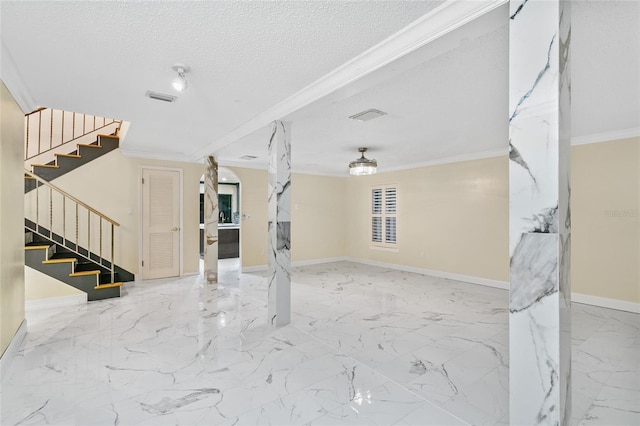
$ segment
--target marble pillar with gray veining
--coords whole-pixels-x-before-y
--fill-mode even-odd
[[[571,24],[570,2],[557,0],[510,0],[509,123],[510,253],[510,423],[526,425],[569,425],[571,416],[570,253],[570,142],[571,120],[570,60]]]
[[[204,259],[205,278],[208,284],[214,284],[218,282],[218,218],[219,214],[218,197],[218,164],[212,155],[207,158],[207,165],[205,173],[204,194]]]
[[[291,161],[290,138],[290,123],[277,121],[272,124],[272,130],[269,143],[268,220],[268,262],[269,266],[268,279],[268,319],[270,324],[280,326],[290,323],[291,314],[290,245],[291,238],[290,233],[291,216],[290,211]]]

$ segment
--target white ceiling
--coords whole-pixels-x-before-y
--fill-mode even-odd
[[[10,54],[24,84],[38,105],[113,117],[132,122],[122,148],[131,155],[197,160],[210,146],[221,164],[266,167],[267,128],[262,128],[224,147],[226,141],[248,122],[441,5],[443,1],[346,1],[196,2],[10,2],[0,2],[2,49]],[[294,170],[321,174],[346,175],[348,162],[356,158],[358,145],[372,148],[368,156],[378,159],[381,171],[507,151],[508,17],[505,5],[469,24],[281,118],[292,122],[292,153]],[[578,141],[600,134],[628,134],[640,129],[640,2],[577,2],[573,4],[572,62],[573,134]],[[145,99],[147,89],[172,94],[170,83],[175,74],[170,67],[175,61],[190,64],[189,89],[173,105]],[[389,113],[377,120],[361,123],[346,118],[371,107]],[[259,157],[251,161],[239,160],[246,154]]]

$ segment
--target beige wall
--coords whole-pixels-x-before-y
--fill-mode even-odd
[[[346,251],[350,257],[504,281],[508,281],[508,163],[506,156],[456,163],[348,179],[346,186],[350,208],[348,216]],[[640,303],[640,138],[627,139],[572,147],[572,291],[576,293]],[[399,189],[398,252],[370,249],[368,242],[370,226],[368,221],[370,185],[396,183]]]
[[[116,264],[135,274],[139,273],[139,188],[141,169],[145,166],[178,168],[183,170],[183,202],[184,274],[199,273],[199,183],[204,170],[204,164],[175,162],[126,157],[117,149],[57,179],[52,183],[121,224],[116,233]]]
[[[242,266],[246,267],[267,264],[266,250],[267,246],[267,171],[234,167],[229,169],[237,175],[240,181],[241,238],[240,245]]]
[[[35,269],[26,266],[24,267],[25,277],[25,300],[28,301],[38,300],[61,297],[81,294],[85,293],[63,282],[49,276]]]
[[[503,281],[508,280],[508,165],[506,157],[462,162],[352,178],[347,179],[347,198],[349,205],[347,232],[347,255],[351,257]],[[370,193],[371,185],[398,184],[398,248],[396,252],[369,248],[370,225],[369,218]]]
[[[24,284],[24,223],[23,200],[24,180],[23,176],[24,124],[24,115],[3,82],[0,86],[0,243],[0,354],[4,353],[25,317],[24,312],[25,291]]]
[[[577,146],[572,148],[572,288],[573,292],[640,303],[640,137],[609,142]]]
[[[348,207],[346,203],[345,178],[317,176],[302,174],[292,174],[292,189],[291,210],[292,220],[291,227],[292,239],[291,244],[292,262],[346,256],[345,243],[345,238]]]
[[[508,282],[508,164],[506,156],[386,173],[365,177],[328,177],[297,174],[292,175],[292,261],[301,261],[345,256]],[[573,147],[572,204],[573,223],[572,286],[574,292],[640,303],[640,240],[638,218],[640,183],[640,142],[637,138]],[[115,151],[85,167],[79,180],[88,183],[97,176],[109,176],[81,189],[81,194],[73,194],[94,204],[106,214],[122,223],[120,242],[124,267],[137,272],[138,250],[138,186],[139,168],[144,165],[184,168],[185,198],[185,273],[198,272],[198,249],[199,181],[204,169],[203,165],[127,158]],[[267,265],[267,171],[232,167],[240,181],[242,223],[241,244],[243,267]],[[369,192],[371,185],[397,183],[399,190],[398,251],[371,250],[368,243],[369,227]],[[64,188],[71,176],[63,176],[55,182]]]
[[[301,261],[345,256],[344,238],[346,222],[346,210],[344,184],[345,178],[317,176],[301,174],[292,174],[291,198],[292,220],[291,253],[292,261]],[[241,168],[230,168],[240,179],[241,215],[241,255],[243,267],[266,265],[268,261],[266,256],[267,244],[267,171]]]

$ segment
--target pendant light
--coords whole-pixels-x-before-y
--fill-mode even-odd
[[[364,154],[367,150],[367,147],[362,147],[357,150],[362,154],[360,158],[349,163],[349,169],[350,175],[369,175],[377,173],[377,161],[374,159],[369,159],[365,158]]]

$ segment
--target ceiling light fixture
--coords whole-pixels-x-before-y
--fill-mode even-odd
[[[183,92],[187,89],[188,83],[186,79],[185,74],[190,71],[190,67],[183,64],[177,63],[172,66],[172,69],[179,75],[172,80],[172,85],[175,90],[179,92]]]
[[[361,158],[350,162],[349,165],[349,169],[350,175],[369,175],[377,173],[377,161],[374,159],[369,159],[365,158],[364,154],[367,150],[367,147],[362,147],[357,150],[361,153]]]

